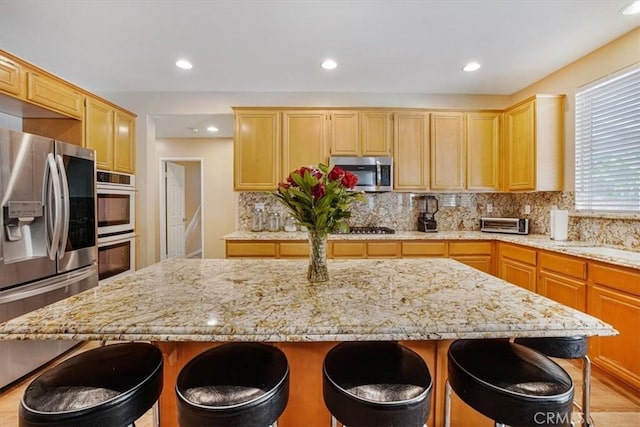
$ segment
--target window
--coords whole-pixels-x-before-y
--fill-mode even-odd
[[[640,212],[640,67],[581,89],[576,94],[576,118],[575,122],[576,150],[576,210],[585,210],[632,212]]]

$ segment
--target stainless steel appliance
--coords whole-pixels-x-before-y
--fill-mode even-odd
[[[384,192],[393,190],[393,161],[392,157],[352,157],[330,156],[330,166],[338,166],[344,170],[352,173],[358,177],[358,183],[354,189],[369,192]]]
[[[0,323],[98,285],[96,233],[95,161],[93,151],[55,140],[8,130],[0,129]],[[0,341],[0,388],[41,365],[74,345],[75,341]]]
[[[434,196],[426,196],[420,198],[424,199],[425,206],[424,208],[420,213],[418,219],[418,231],[427,232],[437,232],[437,223],[435,219],[435,214],[439,211],[438,199]]]
[[[513,234],[529,234],[529,220],[521,218],[488,218],[480,218],[480,230],[484,232],[493,232]]]
[[[133,231],[135,227],[135,176],[126,174],[98,171],[96,175],[97,181],[98,213],[98,233],[100,237],[111,235],[118,233],[129,233]]]
[[[132,232],[105,237],[100,237],[98,241],[98,256],[99,284],[104,284],[119,277],[134,271],[135,267],[136,235]]]

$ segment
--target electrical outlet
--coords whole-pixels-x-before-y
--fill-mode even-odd
[[[524,208],[524,212],[527,216],[528,215],[531,213],[531,209],[530,205],[525,205]]]
[[[255,203],[254,208],[256,209],[260,209],[264,210],[265,206],[265,203]]]
[[[486,209],[487,213],[491,213],[493,212],[493,208],[492,204],[487,204]]]

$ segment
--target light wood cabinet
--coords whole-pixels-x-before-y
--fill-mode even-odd
[[[287,177],[289,173],[301,167],[321,163],[327,164],[329,155],[328,135],[328,115],[327,111],[311,110],[302,110],[298,111],[283,111],[283,134],[282,138],[283,160],[283,178]]]
[[[446,242],[442,241],[403,241],[401,247],[401,253],[403,258],[424,257],[442,257],[446,256],[447,250]]]
[[[114,148],[113,144],[114,140],[114,112],[111,106],[96,99],[87,97],[86,101],[85,130],[85,147],[96,150],[96,165],[97,169],[108,170],[112,170],[114,163]]]
[[[337,259],[344,258],[366,258],[367,243],[362,241],[339,241],[337,242],[331,242],[331,251],[332,257]]]
[[[135,117],[116,109],[114,111],[114,171],[119,172],[133,174],[135,171],[136,149],[135,140]]]
[[[511,283],[536,293],[536,279],[537,273],[536,269],[537,259],[537,250],[502,242],[498,242],[498,277]]]
[[[35,71],[27,70],[27,100],[33,103],[73,118],[82,119],[84,114],[83,95],[81,92],[67,85],[63,82]]]
[[[376,111],[336,110],[329,112],[330,131],[331,137],[330,156],[387,156],[391,155],[391,138],[390,111]]]
[[[589,262],[589,276],[587,296],[587,313],[592,315],[610,324],[618,331],[619,335],[611,337],[590,337],[590,355],[594,365],[598,367],[636,389],[640,391],[640,321],[640,271],[599,263]]]
[[[466,158],[465,147],[465,113],[432,112],[430,116],[430,188],[434,190],[465,190]]]
[[[564,115],[563,106],[564,96],[556,96],[538,95],[517,104],[504,112],[505,128],[504,171],[505,191],[558,191],[563,190],[564,137],[563,120]]]
[[[269,258],[276,257],[278,243],[273,241],[264,242],[254,241],[226,241],[225,247],[226,247],[226,258],[243,257],[257,257],[262,258],[264,257]]]
[[[429,131],[429,114],[420,112],[396,112],[393,119],[394,133],[393,155],[394,159],[394,189],[399,191],[414,190],[428,190],[429,162],[428,153]]]
[[[573,308],[585,312],[586,310],[586,292],[587,262],[579,258],[552,253],[540,251],[538,259],[540,268],[537,285],[537,292],[542,295]]]
[[[498,191],[500,187],[500,114],[495,112],[474,112],[466,114],[466,189],[474,191]]]
[[[135,170],[135,117],[95,98],[86,97],[85,104],[85,118],[84,122],[85,134],[84,140],[86,148],[93,148],[96,152],[96,165],[97,169],[133,174]]]
[[[275,190],[282,177],[281,158],[281,141],[280,112],[263,110],[234,110],[234,191],[256,191]]]
[[[17,62],[0,54],[0,92],[19,97],[24,97],[24,71],[21,65]]]
[[[448,253],[449,257],[479,270],[490,274],[494,274],[493,261],[493,242],[473,241],[461,242],[448,242]]]

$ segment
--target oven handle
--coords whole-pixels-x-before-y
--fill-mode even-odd
[[[60,185],[58,178],[58,169],[53,154],[49,153],[47,157],[44,188],[44,193],[46,196],[46,203],[48,215],[47,217],[49,226],[53,223],[53,229],[51,232],[51,238],[48,250],[48,255],[51,260],[55,260],[60,242],[61,226],[60,221],[62,214],[62,197]],[[50,188],[53,187],[53,199],[51,196]],[[55,205],[52,211],[52,204]]]
[[[58,249],[58,258],[61,259],[64,257],[68,237],[70,216],[70,198],[68,182],[62,157],[58,154],[56,158],[59,170],[59,176],[61,181],[62,193],[62,197],[64,202],[63,207],[62,231],[60,239],[60,243]]]
[[[0,295],[0,304],[5,304],[43,294],[65,287],[69,286],[82,281],[96,274],[96,270],[95,266],[91,266],[91,268],[77,272],[71,274],[61,281],[56,281],[53,283],[47,285],[35,286],[25,290],[17,289],[7,292],[7,295]]]

